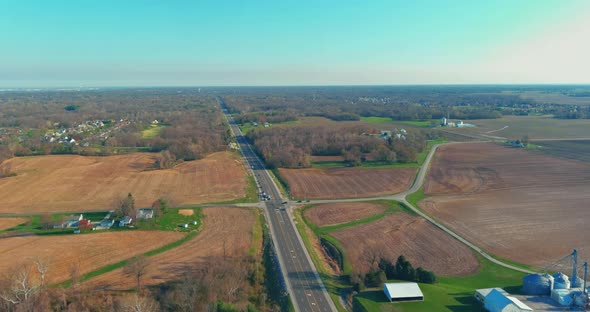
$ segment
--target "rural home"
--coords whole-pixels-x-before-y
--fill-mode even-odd
[[[120,221],[119,219],[119,226],[121,227],[131,224],[132,220],[133,219],[129,216],[127,216],[123,217]]]
[[[78,225],[79,221],[83,220],[83,214],[79,214],[81,215],[75,215],[69,216],[64,219],[62,223],[54,225],[53,229],[78,227]]]
[[[518,299],[514,297],[508,295],[496,289],[492,289],[484,299],[484,307],[487,311],[494,312],[512,312],[533,311],[533,309],[529,307]]]
[[[384,283],[384,292],[390,302],[415,301],[423,301],[424,297],[417,283],[413,282],[405,282],[401,283]]]
[[[142,209],[138,209],[136,213],[136,219],[139,220],[144,220],[153,218],[154,211],[150,208],[140,208]]]
[[[91,221],[86,219],[83,219],[78,222],[78,228],[82,230],[87,229],[92,229],[93,226]]]

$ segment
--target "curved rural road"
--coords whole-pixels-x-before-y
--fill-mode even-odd
[[[416,177],[412,185],[409,190],[394,195],[377,197],[345,199],[323,200],[312,200],[307,203],[312,204],[342,202],[353,202],[384,199],[387,200],[395,200],[401,202],[417,214],[421,216],[434,225],[469,247],[490,261],[506,268],[521,272],[530,274],[535,272],[511,265],[495,258],[463,237],[453,231],[429,216],[407,201],[405,197],[416,192],[422,187],[422,186],[434,155],[439,146],[454,144],[460,144],[481,143],[479,142],[455,142],[451,143],[445,143],[434,145],[427,156]]]

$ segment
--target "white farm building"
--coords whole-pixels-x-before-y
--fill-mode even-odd
[[[411,301],[423,301],[424,297],[417,283],[411,282],[406,282],[402,283],[384,283],[384,292],[390,302]]]
[[[506,293],[493,288],[484,298],[484,307],[487,311],[494,312],[514,312],[533,311],[533,309],[529,307],[518,299],[514,297],[510,296]]]

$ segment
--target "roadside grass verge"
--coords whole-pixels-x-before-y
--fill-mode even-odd
[[[296,222],[296,227],[299,232],[301,237],[313,263],[318,271],[319,275],[338,311],[343,312],[348,311],[342,305],[340,301],[340,295],[342,290],[351,286],[346,283],[346,277],[341,275],[334,275],[327,271],[325,267],[327,265],[313,247],[313,246],[307,232],[307,226],[302,213],[302,209],[295,209],[293,212]],[[344,267],[350,267],[346,258],[342,259],[345,264]],[[324,238],[329,237],[330,242],[335,239],[325,233]],[[337,248],[341,245],[338,242]]]
[[[252,238],[251,245],[248,252],[250,256],[257,256],[260,250],[263,243],[263,230],[262,226],[263,222],[262,215],[258,209],[252,209],[255,216],[255,221],[254,225],[252,229]]]

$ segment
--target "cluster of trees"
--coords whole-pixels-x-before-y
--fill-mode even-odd
[[[393,279],[418,282],[423,283],[436,283],[436,274],[421,267],[415,269],[409,261],[401,254],[393,264],[390,260],[380,258],[377,267],[371,266],[371,269],[366,274],[351,274],[351,282],[355,291],[363,290],[366,287],[379,287],[389,279]]]
[[[426,147],[426,135],[418,131],[405,133],[402,139],[393,137],[386,139],[379,138],[377,129],[362,126],[342,127],[331,127],[317,126],[315,127],[293,127],[258,129],[252,130],[246,136],[253,144],[256,151],[270,167],[299,168],[309,167],[311,163],[311,155],[326,156],[343,156],[346,162],[352,166],[361,165],[363,161],[370,159],[385,163],[404,162],[415,162],[418,153]]]

